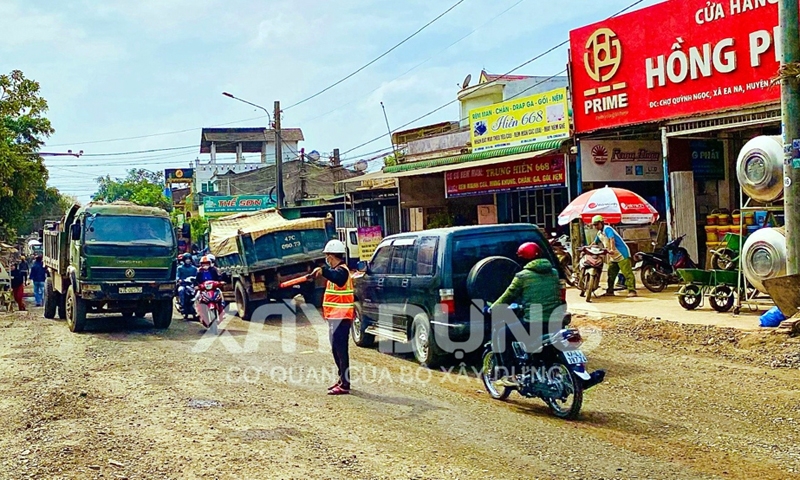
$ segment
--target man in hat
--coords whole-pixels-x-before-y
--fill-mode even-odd
[[[598,233],[595,242],[603,245],[605,249],[609,251],[608,288],[604,296],[614,296],[614,283],[620,271],[625,278],[625,284],[628,290],[628,297],[636,297],[635,277],[632,268],[629,248],[616,230],[609,225],[605,225],[604,218],[600,215],[595,215],[592,220],[592,224]]]

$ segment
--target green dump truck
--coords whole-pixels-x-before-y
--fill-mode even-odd
[[[59,222],[48,223],[43,232],[43,260],[48,272],[45,287],[44,316],[66,318],[70,331],[79,332],[85,329],[87,314],[122,313],[124,317],[143,316],[151,311],[155,328],[168,328],[172,317],[172,299],[175,287],[177,246],[172,226],[167,212],[158,208],[140,206],[127,202],[92,202],[85,206],[73,205]]]
[[[304,218],[292,220],[285,219],[274,208],[255,212],[232,215],[210,221],[209,245],[211,253],[215,255],[218,269],[231,278],[231,284],[227,286],[226,297],[234,297],[240,317],[248,321],[257,307],[265,302],[288,299],[301,293],[307,302],[320,306],[324,287],[323,281],[309,282],[295,288],[279,288],[280,283],[309,274],[315,267],[323,265],[325,256],[322,252],[328,239],[323,218]]]

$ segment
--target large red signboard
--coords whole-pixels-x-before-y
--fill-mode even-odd
[[[572,31],[570,35],[571,46],[572,92],[576,132],[580,133],[605,128],[682,117],[774,102],[780,100],[780,88],[769,81],[778,73],[780,55],[777,0],[671,0]]]
[[[450,198],[462,196],[486,194],[547,187],[565,187],[565,167],[563,154],[554,156],[538,157],[519,161],[500,163],[494,165],[468,168],[446,172],[445,177],[446,196]]]

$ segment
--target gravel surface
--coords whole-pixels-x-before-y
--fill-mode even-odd
[[[507,402],[491,401],[469,365],[450,365],[445,372],[419,368],[407,355],[392,355],[350,345],[355,377],[352,396],[325,396],[333,368],[324,327],[304,321],[293,327],[227,320],[227,334],[215,340],[204,337],[201,325],[176,319],[167,331],[152,330],[149,319],[106,318],[90,323],[90,332],[71,335],[63,321],[42,319],[40,308],[27,313],[0,314],[0,452],[0,478],[140,479],[391,478],[690,479],[699,478],[752,479],[800,478],[800,365],[798,341],[782,335],[740,332],[626,318],[575,319],[585,331],[603,332],[591,338],[590,367],[608,369],[607,381],[587,392],[581,418],[573,423],[552,418],[543,402],[512,395]],[[280,340],[296,339],[294,352],[283,352]]]

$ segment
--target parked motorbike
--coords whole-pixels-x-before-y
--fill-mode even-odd
[[[696,264],[691,258],[687,250],[680,246],[686,235],[682,235],[669,242],[661,248],[652,253],[639,252],[634,257],[637,262],[635,269],[639,270],[642,282],[648,290],[657,293],[662,291],[669,285],[683,283],[677,272],[678,269],[688,269],[697,268]]]
[[[194,305],[195,289],[194,282],[196,277],[189,277],[182,280],[177,280],[177,288],[176,295],[174,299],[176,310],[186,318],[190,316],[196,319],[197,317],[197,313]]]
[[[223,283],[210,280],[201,284],[195,296],[195,307],[201,324],[206,328],[210,330],[212,334],[218,334],[218,325],[223,314],[224,310],[224,301],[222,292],[220,288]]]
[[[569,238],[567,235],[557,236],[556,232],[551,232],[552,238],[548,241],[553,249],[559,264],[565,273],[566,281],[570,286],[575,286],[575,277],[573,269],[573,259],[568,245],[569,243]]]
[[[600,278],[603,269],[604,261],[604,257],[609,251],[596,245],[584,246],[580,249],[582,255],[579,262],[579,270],[577,279],[578,287],[581,292],[580,296],[585,297],[588,304],[591,303],[595,291],[599,288]]]
[[[520,342],[512,342],[514,364],[509,370],[516,372],[515,378],[518,386],[509,386],[501,381],[505,371],[498,367],[497,354],[493,351],[492,342],[487,343],[482,358],[481,378],[487,391],[494,399],[504,400],[516,389],[523,397],[543,399],[555,416],[565,419],[573,419],[577,417],[581,409],[584,391],[602,382],[605,376],[605,370],[598,370],[589,374],[586,370],[587,358],[580,349],[582,339],[579,331],[565,327],[554,334],[542,336],[534,345],[524,345]],[[509,306],[519,318],[524,313],[516,303]]]

